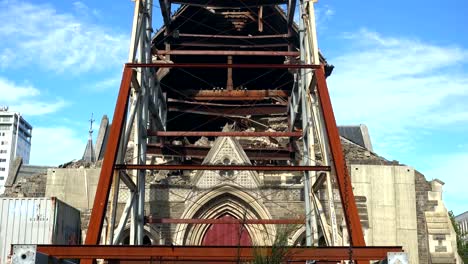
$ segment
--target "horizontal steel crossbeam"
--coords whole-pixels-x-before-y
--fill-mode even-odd
[[[114,169],[123,170],[223,170],[227,171],[232,170],[241,170],[264,171],[330,171],[330,166],[266,166],[244,165],[150,165],[128,164],[116,164]]]
[[[234,131],[230,132],[214,131],[148,131],[147,134],[148,136],[171,137],[192,137],[190,136],[199,137],[203,136],[208,137],[298,137],[302,136],[302,132],[244,132]]]
[[[159,224],[249,224],[247,225],[254,224],[262,224],[260,225],[269,224],[304,224],[306,219],[184,219],[162,218],[154,218],[150,216],[146,218],[146,222],[154,224],[158,223]]]
[[[211,246],[121,246],[97,245],[62,246],[58,245],[37,245],[37,251],[57,258],[72,259],[96,259],[119,260],[147,260],[151,259],[181,261],[212,260],[221,260],[232,261],[240,259],[243,260],[253,260],[256,254],[263,255],[271,254],[272,247],[260,247],[256,248],[252,247],[222,246],[217,247]],[[289,261],[325,260],[334,261],[348,260],[350,256],[350,247],[320,247],[316,248],[298,247],[290,247],[286,256]],[[388,252],[402,252],[402,247],[389,247],[356,247],[352,248],[352,255],[354,260],[378,260],[385,259]]]
[[[236,68],[253,69],[251,68],[259,69],[263,68],[268,69],[287,69],[291,68],[296,69],[319,69],[322,65],[308,64],[231,64],[209,63],[128,63],[124,66],[132,68],[194,68]]]
[[[147,145],[147,154],[160,155],[182,157],[188,157],[204,159],[211,148],[210,146],[186,145],[181,146],[179,145],[164,145],[151,143]],[[291,160],[294,154],[293,149],[285,148],[279,148],[244,148],[244,150],[250,160]]]
[[[289,51],[247,51],[225,50],[227,51],[219,50],[163,50],[157,50],[155,53],[158,55],[189,55],[218,56],[286,56],[295,57],[299,56],[299,52]]]

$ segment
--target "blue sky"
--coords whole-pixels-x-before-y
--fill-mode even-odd
[[[411,166],[425,174],[427,179],[439,178],[446,183],[444,197],[448,208],[457,214],[468,210],[468,195],[466,191],[468,168],[468,34],[467,2],[458,0],[431,2],[419,0],[405,1],[358,1],[322,0],[316,3],[319,47],[330,63],[337,66],[328,81],[338,123],[344,125],[364,123],[369,127],[375,152],[389,159],[394,159]],[[0,0],[0,105],[9,105],[11,110],[21,112],[33,126],[31,163],[56,165],[81,157],[87,140],[88,120],[92,112],[97,120],[104,114],[112,115],[123,64],[126,60],[133,12],[133,2],[125,0],[115,1],[32,0],[28,1]],[[161,19],[156,15],[154,29],[160,27]]]

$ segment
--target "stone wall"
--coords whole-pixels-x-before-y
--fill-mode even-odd
[[[431,182],[431,190],[427,193],[428,197],[428,202],[432,202],[434,205],[433,209],[425,212],[426,224],[427,222],[429,248],[432,263],[460,263],[461,261],[457,253],[456,234],[446,208],[442,200],[442,194],[443,192],[442,187],[444,183],[437,179],[432,181]]]
[[[99,180],[100,170],[99,168],[55,168],[47,170],[47,182],[45,192],[46,197],[54,196],[61,200],[78,209],[81,211],[92,209],[98,180]]]
[[[366,244],[370,246],[381,246],[402,245],[404,250],[409,254],[410,263],[414,264],[419,263],[416,211],[415,174],[413,169],[405,166],[383,165],[353,165],[351,167],[351,176],[355,195],[366,197],[365,201],[367,204],[369,228],[365,234]]]
[[[44,197],[45,195],[47,176],[46,174],[36,174],[38,175],[31,176],[17,180],[15,183],[10,186],[5,188],[5,192],[0,196],[5,197]]]
[[[428,240],[428,233],[426,220],[425,213],[427,211],[433,211],[435,204],[433,201],[429,202],[427,193],[432,189],[430,183],[426,181],[424,175],[417,171],[415,171],[416,202],[417,226],[418,241],[419,263],[424,264],[432,263],[430,256]]]

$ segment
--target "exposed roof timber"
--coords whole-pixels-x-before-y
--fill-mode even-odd
[[[171,9],[171,2],[168,0],[159,0],[161,11],[163,18],[164,24],[166,29],[170,29],[171,17],[170,11]]]
[[[301,131],[295,132],[268,132],[270,131],[262,132],[236,131],[152,131],[150,130],[146,132],[148,136],[169,137],[204,137],[202,136],[209,137],[301,137],[303,133]]]
[[[208,115],[223,116],[228,116],[233,115],[238,116],[249,115],[256,116],[276,114],[283,114],[287,112],[287,103],[263,104],[225,104],[205,102],[195,102],[168,98],[168,107],[169,111],[173,111]]]
[[[287,113],[287,106],[278,104],[266,104],[254,106],[228,106],[224,107],[214,106],[207,107],[200,104],[196,105],[180,104],[171,104],[171,102],[168,106],[168,110],[172,112],[179,112],[199,114],[205,115],[220,116],[244,116],[248,115],[255,116],[259,116],[277,114],[283,114]]]
[[[227,51],[219,50],[167,50],[169,51],[163,50],[156,50],[154,53],[157,55],[201,55],[214,56],[218,55],[227,56],[292,56],[294,57],[299,56],[299,52],[289,51],[245,51],[225,50]]]
[[[256,63],[234,64],[208,63],[169,63],[166,62],[162,63],[126,63],[124,67],[135,68],[232,68],[255,69],[310,69],[320,69],[322,65],[310,64],[280,64],[270,63],[266,64],[262,63]]]
[[[192,170],[211,171],[216,170],[235,171],[239,170],[252,171],[315,171],[331,171],[331,166],[308,166],[302,165],[298,166],[294,165],[231,165],[212,165],[202,164],[198,165],[176,164],[116,164],[114,168],[117,170]]]
[[[204,146],[188,145],[184,146],[168,145],[155,144],[149,143],[147,147],[147,154],[160,155],[179,157],[205,158],[211,148],[210,146]],[[250,160],[291,160],[294,153],[290,149],[286,148],[247,148],[247,147],[243,149]]]
[[[184,95],[192,99],[204,101],[235,101],[239,100],[244,101],[255,101],[276,98],[280,97],[285,98],[289,97],[289,92],[284,90],[188,90],[186,91],[181,91]]]
[[[236,8],[254,7],[270,5],[276,5],[287,4],[287,1],[283,0],[248,0],[244,1],[228,0],[171,0],[172,3],[182,4],[194,6],[207,7],[218,7],[233,8],[238,7]]]
[[[248,45],[244,44],[232,44],[214,43],[192,42],[188,42],[186,43],[172,43],[172,45],[177,46],[198,47],[225,47],[232,48],[247,49],[268,48],[288,47],[288,43],[284,43],[262,44],[252,44]]]
[[[288,0],[289,4],[288,5],[288,11],[287,18],[288,28],[292,28],[290,27],[292,26],[294,21],[294,17],[296,5],[296,0]]]
[[[232,39],[256,39],[277,38],[289,38],[289,34],[283,34],[263,35],[256,35],[252,36],[252,35],[247,36],[241,35],[216,35],[210,34],[212,35],[204,34],[195,34],[183,33],[179,33],[178,36],[181,37],[186,37],[207,38],[211,38]]]

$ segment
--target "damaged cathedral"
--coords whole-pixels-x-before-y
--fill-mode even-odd
[[[288,234],[288,245],[347,246],[352,235],[347,227],[345,213],[339,189],[334,170],[314,172],[309,194],[305,190],[304,171],[285,170],[298,164],[327,166],[329,158],[319,136],[306,139],[303,132],[311,127],[299,114],[302,108],[292,109],[298,95],[298,74],[291,68],[244,69],[232,67],[203,69],[202,68],[158,68],[155,72],[161,93],[150,96],[165,98],[165,104],[158,105],[149,100],[147,107],[157,115],[148,116],[144,163],[152,164],[195,166],[191,169],[145,170],[144,184],[132,185],[137,175],[130,169],[118,177],[123,184],[114,183],[100,241],[109,244],[133,244],[134,229],[131,219],[137,216],[129,212],[136,199],[135,189],[144,186],[144,206],[143,245],[183,245],[270,246],[283,225],[295,226]],[[352,183],[352,189],[366,245],[371,246],[402,246],[409,257],[409,263],[459,263],[455,232],[442,199],[443,182],[437,179],[430,181],[412,167],[388,160],[374,152],[366,125],[339,127],[341,146]],[[283,9],[275,5],[261,5],[257,7],[208,7],[190,4],[187,0],[151,39],[152,63],[193,64],[198,61],[209,64],[245,65],[259,63],[275,65],[296,63],[300,60],[310,64],[321,64],[326,77],[332,75],[333,68],[316,49],[309,60],[300,57],[305,51],[299,52],[302,22],[297,26]],[[24,173],[28,169],[20,163],[10,173],[4,197],[56,197],[80,210],[84,240],[97,189],[102,163],[112,124],[104,117],[101,123],[95,148],[91,136],[82,161],[66,163],[58,168],[46,168],[37,173]],[[139,128],[134,127],[128,135],[129,143],[124,156],[127,163],[136,163],[141,157],[137,136]],[[304,221],[307,217],[303,206],[307,200],[314,209],[309,238]],[[263,170],[245,170],[243,166],[262,166]],[[191,131],[186,133],[164,135],[164,131]],[[133,90],[131,102],[140,100]],[[209,165],[220,165],[217,169],[203,169]],[[315,98],[303,97],[303,104]],[[223,166],[232,166],[232,170],[223,170]]]

